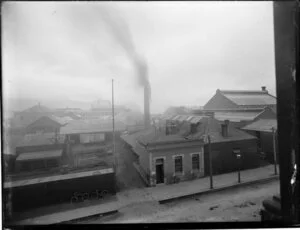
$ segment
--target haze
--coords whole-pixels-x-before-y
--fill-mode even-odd
[[[145,58],[148,68],[148,75],[152,93],[151,97],[151,113],[163,112],[168,106],[177,106],[204,105],[217,89],[260,90],[261,86],[266,86],[271,94],[276,95],[275,82],[273,24],[272,2],[63,2],[4,2],[2,6],[2,69],[4,98],[36,98],[40,100],[69,99],[90,102],[98,98],[111,99],[111,79],[115,78],[115,100],[117,104],[135,103],[142,108],[143,98],[142,88],[137,81],[138,77],[135,68],[123,47],[108,28],[102,17],[101,10],[109,11],[121,26],[127,25],[135,48]]]

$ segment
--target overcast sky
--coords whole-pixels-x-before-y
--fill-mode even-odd
[[[149,79],[152,90],[151,112],[161,112],[167,107],[173,105],[204,105],[217,89],[240,89],[258,90],[265,85],[271,94],[276,95],[275,82],[274,53],[273,22],[272,2],[229,2],[64,2],[6,2],[2,4],[2,69],[4,97],[51,98],[66,98],[83,101],[92,101],[98,98],[111,99],[111,79],[115,78],[115,99],[118,104],[133,102],[142,107],[143,92],[137,81],[137,72],[120,41],[112,32],[103,17],[104,13],[108,13],[118,25],[122,33],[132,38],[132,43],[137,53],[143,56],[147,62]]]

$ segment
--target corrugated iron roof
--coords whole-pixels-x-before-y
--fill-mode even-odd
[[[255,131],[268,132],[272,132],[272,128],[276,128],[274,129],[277,130],[277,120],[275,119],[260,119],[256,121],[250,124],[249,124],[242,128],[240,129],[247,130]]]
[[[229,111],[225,112],[224,111],[220,112],[215,112],[214,117],[218,120],[222,121],[227,120],[235,122],[246,121],[253,120],[257,115],[261,113],[261,111],[255,111],[247,112],[249,111],[241,112]]]
[[[220,93],[221,93],[230,100],[234,102],[235,104],[243,106],[249,105],[247,106],[254,105],[275,105],[276,103],[276,98],[268,93],[267,91],[235,91],[221,90]]]
[[[28,146],[46,145],[50,145],[55,143],[56,134],[54,133],[39,133],[35,134],[26,134],[16,145],[17,147]],[[63,137],[60,135],[57,136],[59,144],[60,143],[63,143]]]
[[[113,130],[112,120],[92,119],[90,120],[76,120],[72,121],[60,129],[60,133],[63,134],[70,134],[91,133],[112,132]],[[124,123],[120,121],[115,121],[115,131],[125,131],[126,127]]]
[[[104,174],[113,173],[115,169],[111,168],[107,168],[105,169],[98,170],[79,172],[66,174],[49,176],[45,177],[41,177],[32,179],[19,180],[15,181],[7,182],[4,183],[4,188],[8,188],[19,187],[28,185],[44,183],[56,181],[66,180],[91,176]]]
[[[20,154],[16,159],[17,161],[21,161],[34,160],[43,159],[56,158],[61,157],[62,153],[62,149],[58,150],[51,150],[36,152],[29,152]]]

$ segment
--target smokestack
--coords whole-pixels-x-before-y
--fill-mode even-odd
[[[149,88],[146,86],[144,86],[144,125],[145,129],[147,129],[151,126],[150,109],[150,95]]]
[[[221,128],[222,136],[224,137],[228,137],[228,132],[229,120],[225,120],[224,123],[225,124],[221,124]]]

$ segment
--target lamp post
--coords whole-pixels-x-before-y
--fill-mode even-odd
[[[242,157],[241,153],[239,149],[235,149],[237,150],[233,150],[233,154],[234,154],[238,162],[238,183],[241,183],[241,178],[240,174],[241,166],[240,168],[241,164],[241,157]]]

